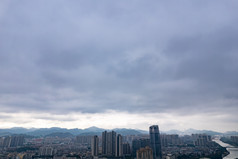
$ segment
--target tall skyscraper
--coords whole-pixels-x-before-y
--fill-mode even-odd
[[[102,155],[106,155],[107,153],[107,131],[103,131],[105,132],[102,132]]]
[[[92,137],[91,144],[91,148],[92,156],[98,156],[99,146],[99,139],[97,135],[96,135]]]
[[[108,132],[107,135],[107,155],[110,156],[115,156],[116,152],[115,154],[116,150],[116,132],[112,131],[110,132]]]
[[[123,150],[122,137],[119,133],[116,138],[116,156],[122,156],[123,154]]]
[[[158,125],[152,125],[152,127],[151,125],[149,129],[150,137],[150,145],[153,151],[153,159],[162,159],[161,143],[159,129]]]
[[[111,132],[104,131],[102,134],[102,154],[108,156],[115,156],[116,154],[116,132],[113,131]]]

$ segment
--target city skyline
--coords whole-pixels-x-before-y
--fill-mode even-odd
[[[82,1],[74,0],[70,1],[56,0],[49,1],[45,0],[39,1],[21,0],[23,1],[1,0],[0,6],[0,128],[22,127],[29,128],[33,127],[40,128],[60,127],[67,128],[87,128],[91,126],[101,127],[106,129],[121,128],[129,128],[147,130],[150,125],[159,125],[161,130],[169,130],[173,129],[184,130],[191,128],[202,130],[204,129],[222,132],[231,131],[238,131],[237,123],[238,101],[238,53],[238,9],[238,2],[234,0],[226,1],[203,1],[197,0],[193,1],[183,0],[179,2],[153,0],[149,2],[143,1]]]

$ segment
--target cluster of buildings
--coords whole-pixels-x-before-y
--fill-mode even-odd
[[[194,143],[195,146],[205,146],[212,141],[211,136],[210,135],[202,134],[192,134],[192,136]]]
[[[102,133],[101,146],[101,152],[98,150],[100,150],[99,145],[99,137],[97,136],[93,136],[91,148],[92,152],[92,156],[95,158],[101,157],[102,158],[122,158],[122,156],[130,155],[130,146],[128,142],[124,143],[123,144],[123,139],[122,135],[118,134],[118,135],[113,131],[109,132],[105,131]],[[132,148],[133,150],[133,157],[139,159],[147,159],[148,155],[154,159],[162,159],[161,143],[159,129],[158,125],[152,125],[154,126],[150,126],[149,135],[150,139],[139,139],[133,140]]]
[[[24,136],[20,135],[14,135],[16,136],[12,136],[0,137],[0,147],[3,148],[9,148],[14,147],[23,146],[24,140]]]
[[[231,136],[230,138],[233,143],[238,144],[238,136]]]
[[[213,157],[219,150],[220,152],[220,146],[216,143],[211,140],[211,136],[210,135],[202,134],[195,134],[182,136],[174,135],[167,135],[163,134],[162,136],[161,134],[162,148],[163,156],[165,156],[169,159],[184,158],[188,158]]]
[[[180,136],[176,134],[160,134],[158,125],[153,125],[149,127],[149,134],[129,135],[124,136],[113,131],[105,131],[100,134],[92,136],[88,135],[79,135],[75,137],[48,137],[32,138],[21,136],[8,136],[0,138],[0,159],[162,159],[191,158],[207,157],[216,154],[221,148],[214,142],[212,140],[210,135],[202,134],[196,134]],[[234,142],[238,140],[236,136],[232,138]]]

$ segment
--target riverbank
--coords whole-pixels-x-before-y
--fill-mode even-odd
[[[232,142],[229,138],[225,137],[221,137],[220,140],[225,143],[226,143],[235,147],[238,147],[238,144],[234,142]]]
[[[229,152],[228,154],[224,154],[223,159],[238,159],[238,147],[235,147],[232,145],[225,143],[219,139],[215,139],[212,141],[214,141],[220,145],[221,146],[225,148],[227,148],[225,149]]]

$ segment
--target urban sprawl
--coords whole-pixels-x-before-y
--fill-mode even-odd
[[[127,135],[119,134],[115,131],[103,131],[101,135],[89,134],[82,134],[72,137],[56,135],[52,136],[37,137],[28,135],[18,135],[4,136],[0,137],[0,159],[171,159],[202,158],[202,157],[219,159],[228,154],[225,148],[222,147],[211,139],[214,137],[206,134],[194,134],[181,136],[176,134],[161,134],[158,125],[153,125],[149,127],[149,133],[147,134]],[[231,138],[234,143],[238,143],[238,136],[232,136]]]

